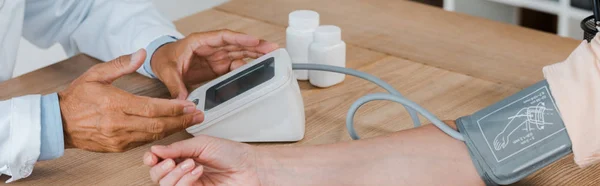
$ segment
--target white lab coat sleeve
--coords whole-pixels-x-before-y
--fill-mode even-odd
[[[0,102],[0,173],[11,176],[7,183],[29,176],[31,173],[40,153],[40,132],[41,128],[40,121],[40,109],[41,95],[28,95],[14,98]]]
[[[153,41],[163,36],[184,37],[175,28],[171,21],[162,16],[154,6],[151,0],[27,0],[26,3],[23,36],[29,41],[38,46],[45,48],[58,42],[62,45],[69,56],[82,52],[104,61],[108,61],[125,54],[129,54],[146,47]],[[141,68],[137,71],[149,77],[151,76]]]

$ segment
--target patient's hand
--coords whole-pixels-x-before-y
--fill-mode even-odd
[[[144,157],[144,163],[151,167],[150,176],[153,181],[162,185],[330,185],[446,185],[450,183],[456,185],[483,185],[463,142],[454,139],[432,125],[426,125],[414,129],[410,129],[379,137],[332,144],[308,146],[255,146],[207,136],[199,136],[166,146],[154,146]],[[452,128],[456,128],[453,122],[447,122]]]
[[[162,185],[261,185],[258,165],[262,156],[258,156],[255,147],[243,143],[239,143],[227,140],[205,136],[199,136],[190,139],[174,143],[168,146],[153,146],[150,152],[145,153],[144,160],[145,164],[151,166],[150,175],[153,181]]]
[[[155,52],[151,62],[152,70],[156,75],[168,88],[173,98],[184,99],[188,96],[187,88],[215,78],[241,66],[245,64],[244,58],[257,58],[278,48],[277,44],[265,41],[249,35],[228,30],[213,31],[198,33],[194,33],[176,42],[167,44],[161,47]]]

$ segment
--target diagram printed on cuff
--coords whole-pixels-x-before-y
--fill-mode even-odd
[[[505,148],[509,143],[512,134],[516,131],[520,129],[527,132],[532,132],[536,130],[540,131],[544,129],[546,125],[553,125],[549,122],[546,122],[545,117],[545,112],[554,110],[546,107],[544,102],[540,102],[535,106],[531,106],[520,109],[514,116],[507,117],[509,121],[505,127],[495,138],[493,142],[494,148],[497,152],[498,151]]]

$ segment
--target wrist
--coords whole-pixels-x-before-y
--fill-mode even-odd
[[[151,54],[149,63],[150,69],[149,69],[156,78],[160,79],[160,74],[161,66],[166,63],[168,63],[172,61],[176,61],[171,57],[173,56],[172,51],[174,51],[173,46],[174,48],[175,42],[170,42],[172,43],[167,43],[161,46],[155,50],[153,54]]]
[[[351,162],[361,162],[361,160],[348,158],[348,154],[344,155],[337,152],[344,151],[345,146],[341,145],[322,145],[324,146],[301,147],[257,147],[258,151],[257,155],[260,159],[257,166],[258,177],[261,181],[261,185],[269,186],[276,185],[352,185],[354,179],[350,176],[358,167]]]
[[[65,107],[65,104],[63,104],[66,94],[64,91],[61,91],[57,93],[59,104],[59,105],[61,116],[63,128],[63,135],[64,147],[65,149],[72,148],[74,147],[71,142],[72,141],[69,134],[67,129],[68,129],[67,121],[65,117],[65,114],[67,114]]]
[[[155,74],[155,69],[160,70],[160,68],[155,68],[156,64],[168,62],[174,50],[170,49],[173,43],[175,43],[178,39],[172,36],[166,36],[166,35],[158,38],[151,42],[145,49],[147,54],[144,63],[140,69],[142,71],[146,73],[150,77],[155,78],[159,78]]]
[[[268,147],[262,147],[258,146],[252,148],[256,148],[257,153],[256,154],[256,163],[257,163],[256,167],[257,175],[260,181],[260,186],[268,186],[281,185],[281,177],[277,174],[282,174],[282,170],[283,165],[279,160],[276,153],[275,153]],[[289,182],[292,183],[294,182]]]

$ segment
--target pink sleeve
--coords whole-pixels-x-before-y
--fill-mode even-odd
[[[600,67],[598,63],[598,55],[600,55],[600,38],[596,37],[589,43],[583,41],[570,55],[565,61],[547,66],[543,68],[543,73],[549,84],[552,93],[556,101],[567,130],[568,135],[571,139],[575,162],[582,168],[600,162]]]

